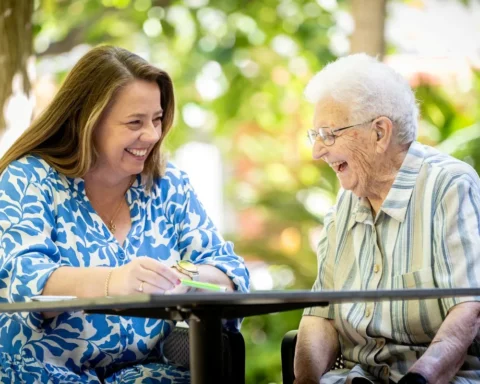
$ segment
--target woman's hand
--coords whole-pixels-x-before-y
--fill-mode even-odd
[[[115,268],[111,274],[108,286],[108,291],[110,296],[121,295],[128,295],[137,293],[158,294],[163,294],[167,291],[171,291],[177,287],[182,287],[180,279],[185,277],[177,271],[165,265],[159,261],[146,256],[136,258],[124,266]]]
[[[184,285],[180,284],[170,290],[166,291],[165,294],[184,294],[190,291],[192,289],[188,286],[186,286]],[[190,277],[186,275],[184,275],[176,271],[177,274],[181,275],[181,279],[190,279]]]

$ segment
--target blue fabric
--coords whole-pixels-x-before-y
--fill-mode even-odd
[[[198,264],[208,264],[219,268],[232,279],[236,290],[246,292],[249,286],[249,276],[242,259],[234,253],[232,244],[223,240],[197,198],[185,173],[169,164],[165,176],[155,182],[151,190],[144,188],[140,174],[127,193],[127,201],[131,209],[132,227],[124,243],[120,245],[94,210],[86,196],[83,179],[71,179],[57,172],[37,156],[27,156],[11,164],[0,177],[0,302],[27,302],[32,296],[40,295],[51,273],[61,266],[89,267],[98,266],[120,266],[139,256],[149,256],[173,265],[178,259],[188,259]],[[108,372],[107,383],[154,383],[171,384],[189,382],[189,374],[183,370],[149,361],[160,358],[159,345],[172,330],[173,322],[160,320],[71,312],[46,320],[38,313],[0,314],[0,383],[99,383],[98,372]],[[225,322],[225,328],[238,331],[240,320]]]

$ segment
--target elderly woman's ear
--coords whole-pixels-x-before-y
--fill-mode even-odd
[[[394,134],[393,129],[393,123],[388,117],[382,116],[374,121],[374,129],[376,141],[376,153],[382,153],[386,152],[392,141],[393,135]]]

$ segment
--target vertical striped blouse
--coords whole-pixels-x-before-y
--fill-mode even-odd
[[[371,207],[367,199],[357,197],[349,191],[340,191],[335,205],[325,219],[325,226],[318,248],[318,275],[312,289],[358,290],[428,288],[479,287],[480,278],[480,180],[474,169],[467,164],[419,143],[413,142],[391,188],[376,217],[372,216]],[[339,334],[341,348],[348,370],[330,372],[322,378],[321,384],[342,382],[357,375],[367,377],[376,382],[397,381],[424,352],[452,307],[464,301],[480,301],[480,297],[461,297],[455,298],[369,303],[347,303],[306,309],[303,314],[333,319]],[[475,341],[469,349],[467,360],[453,383],[480,383],[480,346]]]

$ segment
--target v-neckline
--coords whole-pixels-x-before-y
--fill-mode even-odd
[[[134,229],[138,223],[138,219],[135,219],[133,215],[132,215],[135,204],[138,203],[138,190],[142,188],[142,179],[140,174],[135,176],[135,180],[125,194],[126,199],[130,214],[131,226],[124,240],[123,244],[121,244],[110,230],[107,225],[96,211],[86,193],[84,179],[79,177],[70,179],[74,190],[77,196],[77,201],[79,201],[86,207],[91,218],[98,227],[101,228],[108,241],[114,241],[119,247],[123,249],[127,246]],[[137,198],[134,198],[134,194],[137,195]]]

